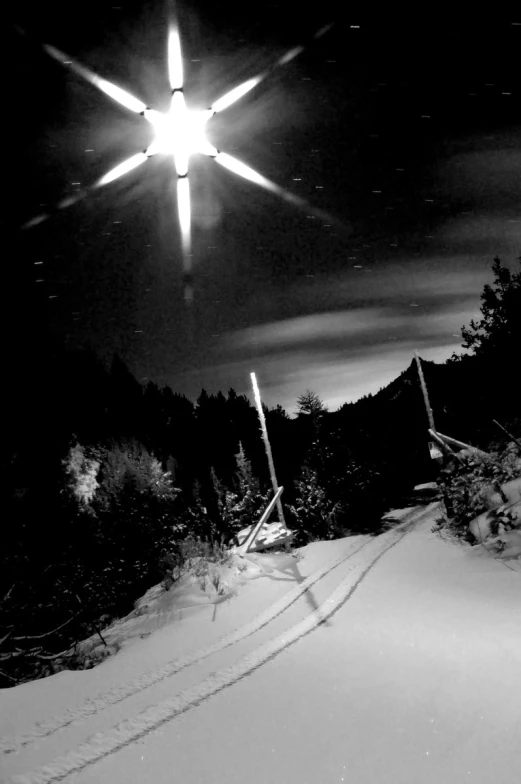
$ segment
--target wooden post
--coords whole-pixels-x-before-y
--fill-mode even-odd
[[[429,433],[442,448],[444,452],[454,456],[454,453],[450,446],[444,441],[440,437],[431,427],[428,430]]]
[[[521,441],[507,431],[497,420],[493,419],[492,421],[510,438],[521,448]]]
[[[239,554],[243,554],[248,552],[248,551],[253,545],[263,525],[269,518],[272,511],[279,500],[283,490],[283,487],[279,487],[273,498],[269,503],[263,514],[246,539],[235,551]]]
[[[279,521],[286,527],[282,506],[280,499],[280,494],[277,496],[278,486],[273,459],[267,431],[266,423],[261,400],[260,393],[256,378],[255,373],[251,373],[251,377],[254,393],[257,409],[261,427],[262,436],[264,441],[265,449],[268,461],[271,480],[274,493],[277,499],[277,509],[279,517]]]
[[[447,443],[430,427],[428,431],[432,437],[439,443],[443,450],[451,456],[459,460],[460,464],[464,462],[462,457],[457,453],[455,453]]]
[[[436,433],[432,409],[430,405],[427,388],[424,377],[419,356],[417,351],[415,350],[415,354],[422,391],[426,410],[429,422],[430,429]]]
[[[464,449],[471,449],[478,453],[482,455],[489,455],[484,451],[465,443],[445,435],[438,431],[437,433],[439,437],[440,437],[449,445],[458,447]]]

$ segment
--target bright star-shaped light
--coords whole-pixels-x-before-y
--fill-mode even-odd
[[[217,150],[207,139],[205,133],[206,124],[217,113],[226,109],[255,87],[272,72],[273,68],[290,62],[304,50],[304,45],[296,46],[278,59],[272,67],[239,85],[221,97],[208,110],[200,111],[187,110],[183,88],[183,64],[180,38],[178,28],[174,25],[170,30],[168,38],[168,74],[172,92],[170,107],[166,114],[152,109],[130,93],[76,62],[59,50],[49,45],[44,47],[48,54],[58,61],[69,66],[77,73],[125,108],[144,117],[154,127],[155,137],[147,149],[134,155],[113,168],[92,185],[90,190],[109,184],[136,168],[156,154],[171,155],[177,175],[177,203],[182,245],[184,273],[188,277],[191,273],[191,217],[190,194],[188,178],[190,157],[194,154],[201,154],[212,157],[219,164],[238,175],[276,194],[297,206],[308,206],[305,200],[291,193],[232,156]],[[68,207],[87,194],[86,190],[63,199],[57,207]],[[42,215],[28,222],[25,227],[36,225],[50,216]],[[317,39],[326,33],[333,25],[327,25],[319,30],[312,38]],[[185,297],[191,298],[191,287],[185,288]]]

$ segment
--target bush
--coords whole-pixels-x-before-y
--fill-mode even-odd
[[[205,576],[208,572],[208,563],[226,563],[230,557],[230,553],[223,543],[223,539],[219,542],[212,542],[190,536],[175,544],[171,550],[163,552],[159,564],[159,568],[163,576],[163,587],[167,590],[184,574],[192,567],[197,577]]]
[[[502,451],[484,455],[477,453],[461,456],[461,461],[454,461],[441,471],[437,481],[442,491],[446,510],[446,525],[458,536],[468,538],[468,525],[477,516],[487,510],[487,500],[492,492],[499,492],[501,484],[521,475],[521,459],[519,455],[519,447],[512,441]]]
[[[231,538],[234,534],[258,521],[271,499],[270,491],[262,488],[259,480],[253,473],[250,460],[246,456],[242,444],[239,444],[239,452],[235,456],[237,470],[233,479],[233,489],[229,490],[221,484],[214,472],[212,476],[217,497],[223,530],[227,538]]]
[[[296,544],[301,545],[317,540],[338,538],[344,535],[344,530],[340,520],[342,509],[341,504],[330,499],[329,495],[319,482],[317,471],[306,467],[303,471],[301,477],[297,482],[296,503],[289,505],[288,509],[297,530]]]

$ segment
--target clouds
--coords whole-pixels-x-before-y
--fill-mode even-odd
[[[345,402],[377,391],[398,376],[411,362],[415,348],[426,359],[443,362],[455,351],[461,351],[461,328],[479,315],[480,295],[483,285],[492,278],[489,265],[477,269],[473,256],[433,256],[422,259],[406,259],[373,269],[371,274],[354,275],[351,267],[344,273],[291,282],[284,293],[284,301],[295,303],[293,313],[287,308],[285,318],[276,317],[280,312],[281,294],[254,324],[222,332],[205,355],[204,367],[176,377],[174,387],[195,399],[203,387],[212,393],[234,387],[238,392],[250,395],[249,375],[253,370],[257,373],[264,401],[271,407],[279,403],[289,412],[295,413],[297,397],[308,388],[314,390],[333,411]]]
[[[250,327],[230,334],[226,339],[227,347],[235,351],[255,346],[258,351],[265,353],[281,350],[294,349],[304,345],[312,345],[318,343],[332,345],[337,341],[362,337],[374,330],[379,331],[389,327],[393,320],[392,314],[387,314],[384,308],[354,308],[349,310],[333,313],[319,313],[282,320]]]
[[[446,223],[440,231],[439,236],[442,240],[450,243],[452,247],[464,247],[467,252],[471,250],[489,257],[499,255],[506,265],[521,254],[521,220],[519,210],[501,214],[486,213],[461,216]]]
[[[338,312],[333,314],[315,314],[247,328],[225,336],[205,369],[191,373],[185,380],[194,395],[203,387],[212,392],[233,386],[237,391],[249,393],[249,372],[257,371],[265,402],[272,407],[279,403],[291,413],[295,411],[297,397],[307,388],[316,392],[330,408],[334,409],[365,394],[375,392],[399,375],[410,362],[416,347],[427,360],[443,361],[461,346],[460,327],[476,314],[470,307],[447,313],[422,314],[421,306],[411,314],[405,314],[391,306]]]
[[[437,170],[437,187],[453,206],[462,205],[462,212],[447,221],[439,227],[437,238],[446,243],[456,252],[464,249],[466,253],[476,253],[502,256],[508,264],[509,258],[519,256],[521,251],[521,154],[520,129],[511,129],[508,133],[471,137],[459,143],[460,150],[451,155]]]
[[[518,206],[521,199],[521,146],[518,132],[502,140],[483,136],[466,142],[482,149],[474,149],[470,152],[459,152],[450,157],[438,172],[440,186],[449,194],[452,201],[462,200],[486,211],[500,207],[505,208]]]
[[[413,310],[409,305],[410,313],[400,304],[352,309],[331,313],[320,313],[272,322],[240,330],[225,336],[221,345],[224,354],[238,357],[245,355],[266,358],[282,353],[286,356],[291,352],[298,353],[303,351],[318,352],[356,356],[367,351],[374,352],[387,345],[389,341],[401,341],[407,336],[413,335],[423,343],[441,344],[449,334],[449,329],[459,329],[461,320],[475,315],[475,307],[461,307],[451,312],[426,312],[422,302],[422,296],[418,296]]]
[[[264,402],[271,407],[279,403],[291,414],[295,413],[297,397],[308,388],[314,390],[332,411],[346,402],[351,402],[368,393],[374,393],[394,379],[410,364],[414,349],[418,348],[422,357],[436,361],[443,361],[461,346],[458,338],[448,336],[435,327],[431,335],[423,340],[412,332],[374,342],[371,348],[359,346],[346,347],[327,345],[310,345],[309,341],[263,355],[259,353],[252,357],[241,356],[229,361],[222,361],[203,370],[193,372],[183,380],[177,379],[185,388],[185,393],[197,395],[201,388],[214,392],[234,387],[238,392],[252,397],[249,385],[249,373],[256,371]]]

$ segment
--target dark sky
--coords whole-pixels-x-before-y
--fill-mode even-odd
[[[186,71],[185,92],[190,106],[204,108],[225,92],[261,70],[330,21],[336,22],[330,32],[208,125],[210,141],[309,202],[309,209],[298,209],[200,156],[191,159],[191,178],[195,301],[186,308],[175,198],[176,177],[170,159],[159,157],[28,231],[19,227],[150,143],[150,126],[43,53],[39,44],[50,43],[158,109],[167,107],[169,94],[166,64],[167,4],[112,0],[65,5],[19,1],[11,19],[28,33],[24,37],[7,24],[3,50],[7,100],[10,112],[4,230],[14,237],[13,333],[23,324],[29,336],[47,330],[78,346],[87,341],[106,359],[117,350],[139,380],[149,379],[195,398],[202,388],[250,393],[250,371],[256,371],[265,402],[294,411],[298,394],[312,388],[332,409],[386,384],[409,365],[415,348],[427,359],[442,361],[461,345],[460,327],[479,314],[479,297],[495,254],[513,268],[521,251],[521,18],[475,12],[472,17],[381,12],[377,5],[280,3],[211,2],[199,0],[178,4]]]

